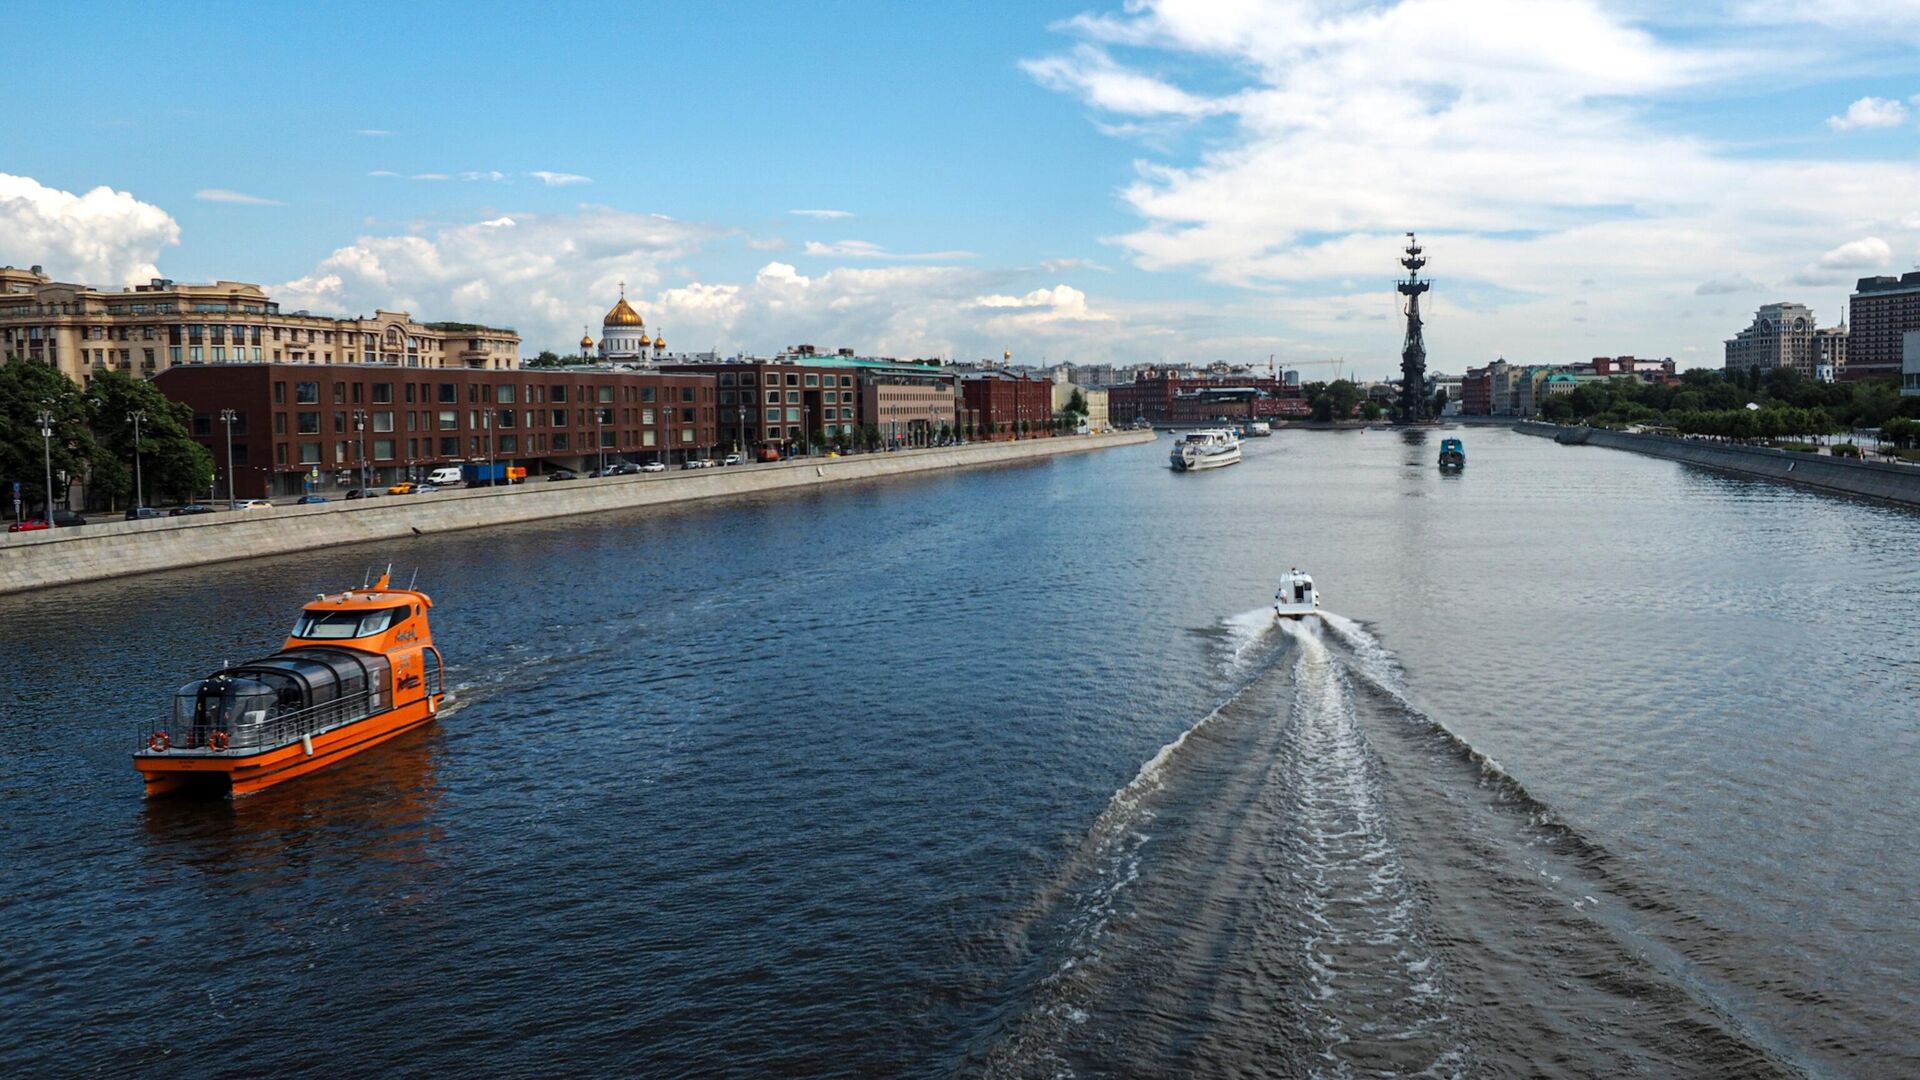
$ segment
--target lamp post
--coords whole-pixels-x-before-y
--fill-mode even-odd
[[[364,493],[368,485],[368,466],[365,443],[365,426],[366,414],[364,410],[353,410],[353,419],[359,458],[359,471],[360,487]]]
[[[141,457],[141,425],[145,418],[144,410],[135,410],[127,414],[129,420],[133,423],[136,447],[136,506],[145,507]]]
[[[487,482],[489,487],[494,486],[494,439],[492,431],[495,408],[490,405],[483,413],[484,433],[488,465],[487,472]]]
[[[606,417],[606,409],[596,407],[595,415],[596,421],[596,435],[599,463],[599,473],[603,478],[606,474],[606,461],[604,435],[604,425]]]
[[[229,499],[228,497],[230,511],[236,499],[232,443],[232,427],[237,415],[234,409],[221,409],[220,417],[225,425],[226,433],[227,476]]]
[[[53,430],[53,415],[51,409],[43,409],[39,414],[38,418],[43,439],[43,456],[45,464],[45,502],[43,518],[51,526],[53,519],[53,499],[52,476],[50,457],[50,443]]]

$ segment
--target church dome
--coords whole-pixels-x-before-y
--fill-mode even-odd
[[[644,327],[644,320],[622,295],[616,304],[609,312],[603,321],[604,327]]]
[[[660,350],[664,350],[666,347],[663,335],[655,339],[653,343],[653,347]]]
[[[588,349],[592,348],[594,343],[590,336],[583,334],[580,344],[582,349]]]

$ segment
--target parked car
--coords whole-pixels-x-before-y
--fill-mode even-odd
[[[437,486],[444,486],[462,482],[463,477],[463,469],[458,466],[447,466],[435,469],[429,474],[427,483]]]
[[[734,466],[743,464],[745,460],[744,456],[738,453],[731,453],[726,455],[722,462],[722,466]]]
[[[208,514],[216,512],[214,507],[202,504],[188,504],[169,510],[169,516]]]
[[[682,469],[701,469],[713,467],[715,464],[712,459],[704,458],[690,458],[683,462]]]
[[[571,470],[563,469],[559,469],[547,474],[547,480],[552,481],[565,481],[577,479],[578,475]]]
[[[51,527],[50,523],[41,519],[28,519],[9,524],[7,532],[16,533],[47,530]]]
[[[412,493],[416,494],[431,493],[441,490],[439,487],[432,483],[418,483],[413,486]]]
[[[387,494],[392,495],[405,495],[414,493],[416,489],[416,485],[412,482],[408,481],[394,484],[387,489]]]
[[[349,500],[378,497],[380,493],[378,489],[370,488],[356,488],[347,491],[344,498]]]
[[[657,473],[667,471],[667,467],[664,463],[657,461],[650,461],[639,466],[639,471],[645,473]]]
[[[273,504],[268,500],[262,499],[253,499],[233,502],[230,509],[246,511],[273,510]]]
[[[643,471],[641,466],[631,462],[622,462],[610,467],[610,472],[614,475],[636,475]]]
[[[296,505],[312,505],[325,504],[330,502],[329,497],[323,495],[311,494],[301,496],[296,502]],[[353,497],[351,492],[348,497]]]
[[[125,520],[134,521],[160,518],[164,515],[149,507],[129,507],[125,513]]]

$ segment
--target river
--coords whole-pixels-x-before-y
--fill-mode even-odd
[[[496,1074],[944,1076],[1920,1076],[1920,605],[1920,515],[1608,450],[1469,428],[1465,473],[1439,475],[1433,434],[1292,431],[1250,443],[1239,467],[1175,475],[1159,444],[736,502],[616,513],[265,559],[0,598],[0,914],[10,932],[0,955],[0,1066],[11,1075]],[[457,704],[437,724],[346,765],[234,803],[143,799],[128,753],[175,685],[276,648],[301,601],[388,562],[429,590]],[[1316,575],[1328,616],[1278,627],[1262,612],[1277,573],[1295,563]]]

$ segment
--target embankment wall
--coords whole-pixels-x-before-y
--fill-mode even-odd
[[[1567,432],[1581,444],[1628,450],[1742,474],[1909,505],[1920,505],[1920,467],[1850,460],[1765,447],[1738,446],[1715,442],[1523,421],[1514,426],[1517,432],[1552,438]]]
[[[104,522],[80,528],[0,535],[0,594],[218,562],[402,537],[681,502],[740,496],[931,471],[1009,463],[1153,441],[1153,432],[1126,431],[1102,435],[1072,436],[889,453],[555,483],[539,480],[509,488],[485,488],[322,504],[131,522]]]

